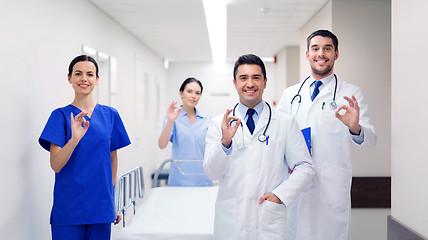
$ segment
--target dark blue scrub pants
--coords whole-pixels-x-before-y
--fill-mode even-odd
[[[110,240],[111,232],[111,223],[101,223],[103,224],[98,224],[76,225],[51,225],[52,236],[52,240]]]

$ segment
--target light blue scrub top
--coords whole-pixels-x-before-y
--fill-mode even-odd
[[[196,110],[196,121],[192,124],[187,116],[187,113],[183,108],[172,126],[170,134],[170,141],[172,144],[172,159],[184,159],[203,160],[205,148],[205,139],[210,120],[209,116]],[[213,186],[212,182],[205,174],[203,168],[202,161],[197,162],[183,161],[176,161],[171,164],[168,182],[168,186]],[[163,127],[164,128],[168,119],[166,115]]]
[[[74,150],[67,164],[62,168],[60,172],[55,174],[54,198],[51,214],[51,224],[56,225],[74,225],[104,223],[111,223],[115,221],[114,192],[112,179],[111,152],[131,144],[122,121],[117,110],[111,107],[97,104],[94,109],[90,120],[86,115],[85,119],[91,123],[86,133]],[[49,152],[51,142],[63,148],[70,139],[72,135],[70,117],[71,111],[75,116],[82,111],[73,105],[68,106],[54,110],[49,118],[47,123],[39,139],[40,145]]]

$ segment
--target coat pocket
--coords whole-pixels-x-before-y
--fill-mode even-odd
[[[263,161],[262,165],[267,167],[278,168],[282,168],[284,165],[285,145],[286,145],[284,140],[276,139],[272,137],[262,143],[263,151]]]
[[[334,134],[339,132],[341,128],[341,127],[345,126],[340,122],[340,120],[336,118],[335,113],[335,111],[330,109],[328,107],[324,109],[323,109],[318,120],[318,128],[320,131]]]
[[[279,204],[275,203],[265,200],[260,207],[259,224],[259,239],[286,239],[287,221],[287,209],[283,204]]]

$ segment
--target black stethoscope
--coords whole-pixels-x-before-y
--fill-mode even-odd
[[[300,92],[304,84],[310,77],[309,75],[303,82],[300,87],[297,93],[292,99],[290,103],[291,104],[290,111],[291,113],[294,101],[298,99],[298,104],[299,104],[297,109],[299,109],[301,102],[301,97]],[[329,107],[331,110],[335,110],[337,107],[336,101],[337,84],[338,82],[336,74],[333,74],[335,79],[335,85],[333,98],[329,105]],[[325,101],[322,106],[322,109],[324,109]]]
[[[272,112],[271,109],[270,105],[266,102],[265,102],[267,105],[269,109],[269,115],[268,122],[263,132],[263,133],[258,136],[258,140],[261,142],[265,142],[268,138],[270,136],[266,136],[266,132],[269,126],[271,119]],[[234,106],[233,111],[233,116],[235,116],[235,110],[239,103],[238,103]],[[237,120],[233,120],[228,124],[230,125]],[[242,122],[240,123],[241,127],[242,129],[243,127]]]

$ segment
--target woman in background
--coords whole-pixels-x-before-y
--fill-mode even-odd
[[[209,116],[200,112],[196,108],[201,96],[203,89],[201,82],[194,78],[187,78],[182,84],[179,90],[179,93],[182,100],[182,107],[176,107],[177,102],[173,101],[170,105],[167,111],[167,115],[165,119],[163,130],[158,140],[158,145],[162,150],[166,147],[169,140],[172,144],[172,159],[199,160],[203,160],[205,148],[205,138],[210,120]],[[212,182],[203,172],[202,162],[198,161],[175,161],[171,163],[168,181],[168,186],[212,186]]]
[[[91,56],[81,55],[72,60],[69,66],[68,81],[76,93],[72,103],[64,107],[59,108],[53,111],[39,139],[40,145],[50,153],[50,164],[55,173],[54,198],[50,221],[53,240],[60,239],[86,240],[101,239],[110,239],[111,231],[111,223],[117,224],[120,220],[120,216],[116,215],[114,203],[114,184],[116,179],[118,162],[117,150],[130,144],[130,140],[117,110],[112,107],[96,104],[92,97],[92,93],[99,80],[97,63]]]

